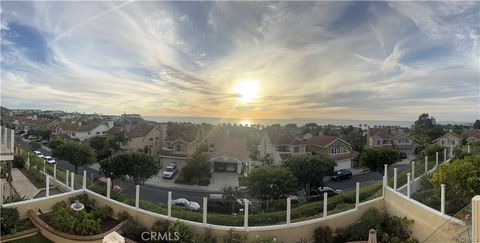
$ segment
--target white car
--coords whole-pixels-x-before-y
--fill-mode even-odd
[[[196,211],[200,210],[200,205],[196,202],[186,200],[188,199],[183,198],[179,198],[179,199],[172,200],[172,205],[175,205],[189,210]]]
[[[172,178],[176,175],[177,171],[177,170],[176,166],[172,166],[170,165],[166,167],[163,172],[163,178],[171,179]]]
[[[56,162],[54,158],[50,156],[44,156],[44,160],[49,163],[51,164],[55,164]]]
[[[37,151],[33,151],[33,154],[38,157],[43,159],[44,157],[45,156],[41,153],[43,152]]]

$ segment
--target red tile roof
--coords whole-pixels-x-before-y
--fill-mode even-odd
[[[304,144],[304,142],[300,139],[299,138],[292,135],[291,134],[288,130],[284,129],[269,129],[266,131],[269,137],[272,144],[277,145],[287,145],[294,144],[292,145],[299,144]]]
[[[324,147],[338,139],[338,137],[334,136],[325,135],[321,135],[319,136],[313,136],[308,140],[308,144]]]

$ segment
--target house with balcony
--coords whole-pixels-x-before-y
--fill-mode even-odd
[[[302,155],[308,154],[306,149],[307,145],[305,141],[298,137],[293,135],[286,129],[279,128],[277,129],[267,129],[262,137],[258,146],[260,158],[270,158],[274,165],[281,165],[283,160],[284,161],[293,156]]]
[[[106,123],[102,122],[87,122],[89,123],[72,121],[70,122],[64,122],[54,127],[52,134],[55,136],[67,136],[71,139],[77,139],[81,141],[91,138],[95,136],[105,136],[110,129],[112,129],[114,124],[112,120]]]
[[[403,131],[403,129],[394,127],[379,127],[375,128],[369,128],[367,135],[367,148],[374,149],[390,149],[405,153],[407,155],[413,155],[418,147],[419,147],[419,143],[411,136]]]
[[[450,132],[432,141],[432,144],[435,143],[440,145],[443,146],[454,148],[462,145],[462,141],[463,137],[452,131],[450,131]]]
[[[327,156],[336,162],[337,164],[334,169],[336,170],[345,169],[352,169],[352,161],[353,157],[357,154],[352,148],[350,144],[344,140],[335,136],[321,135],[319,136],[314,136],[310,137],[307,141],[307,149],[306,151],[314,155],[319,155],[321,154]]]

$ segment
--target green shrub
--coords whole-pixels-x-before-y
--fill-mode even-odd
[[[122,221],[127,219],[131,219],[131,216],[125,211],[121,211],[123,212],[119,212],[117,218],[118,216],[118,220]]]
[[[53,211],[49,218],[50,225],[60,231],[67,233],[79,235],[92,235],[99,234],[101,231],[100,225],[101,221],[100,219],[95,219],[92,214],[87,212],[84,210],[76,212],[67,207],[63,207]]]
[[[179,240],[175,242],[185,243],[189,243],[193,241],[193,234],[191,226],[185,223],[181,222],[177,220],[177,221],[170,223],[168,230],[169,234],[173,236],[174,235],[178,235],[179,239]]]
[[[223,242],[234,243],[242,243],[246,241],[246,237],[243,235],[236,232],[232,229],[230,229],[223,237]]]
[[[199,243],[216,243],[217,241],[216,237],[212,233],[211,231],[207,229],[203,234],[199,236],[195,236],[194,242]]]
[[[0,231],[2,235],[9,234],[15,229],[15,227],[19,220],[19,214],[17,209],[15,208],[3,208],[2,206],[1,210],[0,221],[0,227],[1,227]]]
[[[130,220],[125,226],[123,229],[123,234],[121,234],[125,237],[135,241],[142,242],[141,234],[147,230],[146,228],[140,225],[133,220]]]
[[[101,219],[103,221],[105,220],[111,216],[113,212],[112,208],[108,206],[105,206],[105,207],[97,209],[96,208],[93,212],[93,217],[97,219]]]
[[[335,231],[336,235],[334,238],[334,242],[362,241],[367,240],[370,229],[375,229],[377,232],[377,237],[382,242],[402,242],[410,238],[408,229],[408,225],[414,222],[405,218],[401,218],[394,216],[392,217],[381,213],[375,208],[371,208],[362,216],[361,220],[345,228],[339,228]],[[397,238],[389,237],[391,236],[395,236]]]
[[[26,200],[24,196],[10,195],[6,197],[4,197],[3,203],[6,204],[22,201]]]
[[[23,157],[24,156],[16,155],[15,154],[14,159],[12,163],[12,167],[14,168],[23,169],[25,165],[25,161]]]
[[[324,227],[322,226],[315,229],[314,234],[315,243],[332,243],[333,241],[333,233],[332,229],[328,226]]]

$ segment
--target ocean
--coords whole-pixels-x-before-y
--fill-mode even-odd
[[[350,125],[358,127],[360,124],[364,125],[365,124],[370,127],[386,125],[390,126],[411,127],[414,121],[405,121],[383,120],[354,120],[332,119],[297,118],[289,119],[248,119],[226,118],[202,117],[171,117],[151,116],[147,116],[143,118],[147,120],[159,122],[190,122],[196,124],[206,123],[214,125],[225,123],[248,125],[256,124],[265,125],[279,124],[283,126],[287,124],[297,124],[297,126],[301,126],[311,122],[315,123],[319,125],[326,125],[330,124],[335,125],[346,126]]]

